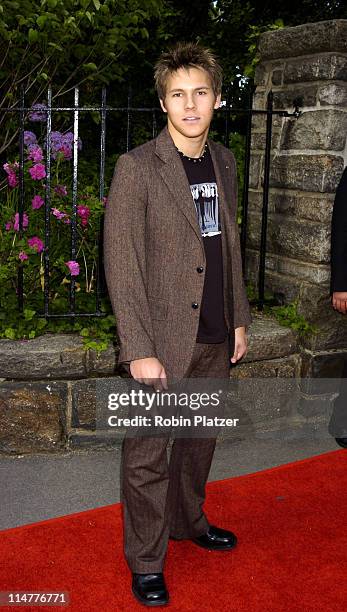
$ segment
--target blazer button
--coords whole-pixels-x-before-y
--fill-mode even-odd
[[[198,303],[194,302],[192,304],[192,308],[195,309],[197,309],[199,307]]]
[[[204,270],[205,269],[201,266],[198,266],[196,269],[198,273],[202,273]]]

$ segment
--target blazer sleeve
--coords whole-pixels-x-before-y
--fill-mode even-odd
[[[106,281],[109,295],[116,321],[117,330],[120,343],[119,363],[125,363],[137,359],[156,356],[151,319],[147,296],[145,225],[146,221],[147,189],[139,165],[134,157],[127,153],[120,156],[116,164],[107,200],[104,221],[104,265]]]
[[[236,161],[233,153],[229,151],[231,154],[231,166],[233,175],[232,184],[232,197],[235,204],[235,213],[232,219],[234,238],[234,247],[232,273],[233,277],[233,297],[234,319],[234,328],[244,326],[247,332],[248,326],[252,323],[252,319],[249,302],[247,297],[245,285],[243,278],[243,274],[239,231],[237,221],[237,205],[238,199],[237,172]]]
[[[337,189],[334,202],[331,226],[331,276],[330,291],[331,295],[335,291],[347,291],[347,166],[344,170]]]

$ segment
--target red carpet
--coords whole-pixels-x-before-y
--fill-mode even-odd
[[[210,522],[234,530],[239,538],[239,545],[234,551],[216,553],[203,550],[189,541],[170,541],[165,571],[171,602],[166,608],[173,611],[302,612],[341,612],[346,609],[347,595],[346,579],[347,573],[347,450],[338,450],[312,458],[253,474],[215,482],[208,485],[208,495],[205,509]],[[118,504],[0,532],[0,591],[70,591],[71,604],[67,607],[15,606],[0,608],[24,611],[56,609],[77,612],[113,612],[146,609],[134,600],[130,591],[131,575],[122,556],[121,508]]]

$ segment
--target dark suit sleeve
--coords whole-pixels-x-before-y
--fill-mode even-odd
[[[333,209],[331,228],[331,276],[330,293],[337,291],[347,291],[347,166],[343,173],[336,192]]]
[[[232,184],[235,213],[232,220],[234,237],[234,261],[237,265],[233,267],[233,297],[234,319],[234,328],[245,326],[247,332],[247,330],[252,321],[249,302],[247,296],[242,270],[242,263],[239,231],[237,221],[237,206],[238,198],[237,175],[237,170],[236,161],[233,153],[229,151],[231,155],[231,166],[233,173],[233,180]]]
[[[125,363],[137,359],[156,356],[151,319],[147,297],[145,225],[147,200],[147,190],[145,181],[138,163],[129,153],[120,156],[115,168],[107,200],[104,222],[104,267],[108,291],[116,321],[120,345],[119,363]]]

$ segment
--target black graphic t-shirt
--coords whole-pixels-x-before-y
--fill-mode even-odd
[[[227,333],[227,329],[224,316],[222,246],[221,237],[221,225],[219,215],[218,191],[213,164],[208,147],[201,161],[185,157],[180,151],[179,153],[189,181],[192,195],[196,210],[206,256],[206,265],[205,276],[197,339],[198,343],[219,343],[225,340]]]

